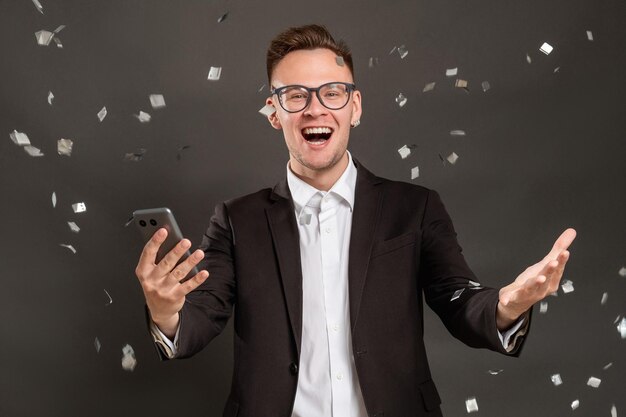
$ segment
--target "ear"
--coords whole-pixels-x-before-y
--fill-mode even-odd
[[[360,91],[356,90],[355,90],[352,95],[352,118],[351,123],[360,120],[362,114],[361,95]]]
[[[279,119],[277,114],[277,110],[271,114],[267,116],[269,122],[272,127],[278,130],[282,130],[282,126]],[[274,103],[272,97],[268,97],[266,100],[266,105],[268,105],[273,106],[276,110],[279,103]]]

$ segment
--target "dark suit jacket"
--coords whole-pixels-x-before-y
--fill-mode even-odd
[[[467,281],[476,279],[464,260],[450,219],[436,192],[414,185],[376,177],[355,161],[358,170],[349,254],[349,301],[354,360],[369,417],[440,416],[440,399],[431,377],[423,341],[423,299],[436,312],[453,335],[470,346],[505,352],[497,335],[495,319],[498,291],[490,288],[470,289]],[[181,312],[178,357],[188,357],[199,351],[223,330],[234,308],[234,367],[231,391],[224,412],[225,417],[290,417],[296,393],[302,326],[302,280],[299,246],[299,235],[289,190],[285,179],[272,189],[268,189],[223,203],[217,207],[201,245],[207,256],[200,267],[209,270],[210,276],[205,283],[189,295]],[[454,291],[465,289],[457,300],[451,301]]]

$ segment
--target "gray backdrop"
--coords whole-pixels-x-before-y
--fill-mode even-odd
[[[446,416],[466,416],[465,399],[476,396],[481,416],[610,416],[612,404],[620,415],[626,414],[623,341],[615,321],[625,314],[626,279],[617,273],[626,262],[625,82],[626,6],[623,0],[483,1],[252,1],[42,0],[44,15],[29,0],[0,0],[0,135],[0,214],[2,229],[0,317],[0,416],[219,416],[230,386],[232,327],[195,358],[160,364],[145,329],[142,292],[133,272],[142,244],[135,229],[123,226],[135,208],[170,206],[188,237],[197,245],[214,207],[220,201],[272,185],[283,175],[288,156],[281,136],[257,112],[266,98],[265,48],[274,34],[290,25],[320,22],[353,47],[356,81],[363,94],[363,124],[352,132],[350,150],[371,170],[382,176],[410,182],[410,169],[419,165],[420,177],[413,182],[439,190],[453,218],[468,261],[484,283],[500,287],[543,256],[561,231],[570,225],[579,231],[565,277],[573,282],[576,291],[549,299],[546,314],[535,313],[532,334],[520,359],[467,348],[451,337],[431,311],[427,312],[427,345]],[[26,134],[45,155],[34,159],[8,138],[13,129]],[[58,35],[64,48],[37,45],[35,31],[52,30],[63,24],[67,26]],[[122,346],[132,345],[139,363],[132,373],[121,368]],[[75,141],[71,157],[57,154],[57,141],[63,137]],[[167,107],[153,110],[148,95],[164,94]],[[206,81],[211,66],[224,68],[219,82]],[[404,161],[396,150],[404,145],[418,145]],[[124,155],[146,148],[142,161],[127,161]],[[134,115],[141,110],[152,114],[150,123],[141,123]],[[73,214],[72,203],[86,202],[87,212]],[[460,156],[455,165],[440,161],[453,151]],[[404,44],[409,54],[403,59],[391,48]],[[538,50],[544,41],[555,47],[548,56]],[[559,372],[564,384],[554,387],[549,376]],[[467,80],[469,91],[454,87],[456,78]],[[586,385],[590,376],[602,379],[598,389]],[[402,108],[394,100],[401,92],[409,99]],[[96,115],[104,105],[109,113],[101,123]],[[82,230],[73,234],[66,221],[75,221]],[[457,77],[446,77],[445,70],[458,67]],[[437,82],[434,91],[421,92],[428,82]],[[466,136],[450,136],[450,130],[465,130]],[[573,412],[569,405],[578,398],[581,406]],[[378,66],[368,67],[370,57],[378,58]],[[53,208],[50,195],[55,192],[59,203]],[[484,93],[481,82],[489,81],[491,88]],[[46,102],[50,90],[55,96],[51,106]],[[76,254],[59,244],[74,245]]]

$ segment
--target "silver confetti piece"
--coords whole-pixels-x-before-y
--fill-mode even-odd
[[[576,410],[579,406],[580,405],[580,401],[578,399],[574,400],[571,404],[571,406],[572,410]]]
[[[151,118],[151,115],[145,112],[141,111],[138,113],[140,114],[134,115],[141,123],[146,123],[150,122]]]
[[[398,107],[403,107],[406,103],[408,99],[401,93],[395,98],[396,103],[400,106]]]
[[[267,117],[276,112],[276,111],[275,107],[269,104],[266,105],[258,111],[261,114],[266,117]]]
[[[434,90],[436,83],[437,82],[430,82],[426,84],[425,85],[422,91],[424,92],[428,92]]]
[[[299,224],[302,225],[309,225],[311,221],[312,215],[313,214],[309,213],[302,212],[299,219]]]
[[[607,364],[603,367],[603,370],[607,370],[614,364],[611,362]]]
[[[451,154],[446,157],[448,158],[446,158],[449,163],[453,165],[456,163],[459,158],[459,156],[454,152],[451,153]]]
[[[622,277],[626,277],[626,267],[622,266],[618,272],[618,274]]]
[[[43,152],[41,152],[41,150],[35,147],[30,145],[27,145],[22,148],[31,156],[34,157],[40,157],[44,156]]]
[[[368,63],[369,68],[373,68],[373,67],[378,65],[379,61],[377,57],[370,57],[369,60],[369,65]]]
[[[57,197],[55,192],[53,192],[51,198],[53,208],[55,208],[57,203]]]
[[[460,88],[468,89],[467,88],[468,84],[467,80],[460,79],[456,79],[455,83],[455,87]]]
[[[574,287],[573,282],[569,280],[565,280],[562,284],[561,287],[564,293],[566,294],[574,291]]]
[[[74,213],[78,213],[85,212],[86,210],[86,205],[84,202],[80,202],[78,203],[72,204],[72,208],[74,212]]]
[[[446,76],[448,77],[452,77],[457,75],[458,73],[458,68],[459,67],[455,68],[446,69]]]
[[[43,9],[43,7],[39,0],[32,0],[33,3],[37,9],[41,14],[44,14]]]
[[[222,68],[220,67],[211,67],[208,76],[208,80],[214,81],[218,81],[220,79],[221,75]]]
[[[555,374],[551,376],[551,380],[554,385],[557,386],[561,385],[563,382],[561,377],[560,374]]]
[[[338,66],[343,66],[345,65],[344,58],[340,56],[336,56],[336,58],[335,59]]]
[[[72,151],[73,147],[73,141],[70,139],[59,139],[57,142],[57,151],[59,155],[71,156]]]
[[[67,244],[61,244],[59,245],[68,249],[74,253],[72,254],[76,254],[77,252],[75,248],[71,245]]]
[[[150,94],[149,97],[150,102],[153,109],[159,109],[165,107],[166,107],[164,96],[161,94]]]
[[[399,54],[401,59],[403,59],[408,55],[408,51],[404,44],[400,46],[397,49],[397,50]]]
[[[106,306],[111,305],[113,302],[112,298],[106,289],[104,289],[104,291],[108,298],[108,302],[104,305]]]
[[[478,411],[478,407],[476,398],[474,397],[470,397],[472,398],[468,398],[465,403],[466,405],[467,414],[468,413],[476,412]]]
[[[600,386],[601,382],[602,381],[598,378],[593,376],[589,378],[587,382],[587,385],[594,388],[598,388]]]
[[[622,339],[626,339],[626,317],[624,317],[617,326],[617,329],[620,334]]]
[[[47,98],[47,100],[49,104],[50,105],[54,104],[52,102],[54,98],[54,95],[50,90]]]
[[[70,226],[71,231],[75,233],[79,233],[80,232],[80,228],[75,222],[69,221],[67,221],[69,228]]]
[[[542,301],[540,303],[540,313],[545,314],[548,310],[548,302]]]
[[[38,45],[43,46],[48,46],[52,40],[52,39],[55,35],[54,33],[46,30],[40,30],[35,33],[35,35]]]
[[[466,136],[466,132],[463,130],[452,130],[451,132],[450,130],[450,135],[453,136]]]
[[[454,301],[459,298],[460,298],[460,296],[463,292],[466,289],[464,288],[460,289],[459,289],[454,292],[452,297],[450,301]]]
[[[487,372],[491,375],[497,375],[503,372],[503,369],[497,369],[495,370],[490,370]]]
[[[617,410],[615,405],[613,404],[611,408],[611,417],[617,417]]]
[[[97,353],[99,353],[101,349],[101,344],[97,336],[94,341],[94,345]]]
[[[398,153],[399,153],[402,159],[406,159],[411,153],[411,149],[406,145],[405,145],[398,149]]]
[[[531,64],[532,62],[532,60],[529,54],[527,52],[526,56],[526,60],[528,64]]]
[[[31,143],[28,137],[25,133],[14,130],[10,135],[11,140],[17,145],[22,146],[30,145]]]
[[[102,122],[107,115],[107,111],[106,107],[103,107],[97,114],[97,116],[100,122]]]
[[[258,93],[260,93],[265,89],[266,85],[264,84],[260,86],[258,90]]]
[[[544,42],[540,48],[539,50],[546,55],[548,55],[553,51],[553,47],[549,44],[546,42]]]
[[[219,23],[223,22],[228,16],[229,12],[227,12],[225,13],[218,18],[217,21]]]
[[[605,305],[607,303],[608,297],[608,293],[606,292],[604,292],[601,299],[601,305]]]
[[[483,81],[481,84],[483,91],[484,92],[488,91],[491,87],[489,81]]]
[[[124,157],[125,160],[133,162],[138,162],[142,160],[144,156],[147,151],[145,148],[140,148],[137,152],[131,153],[126,153]]]
[[[415,179],[419,177],[419,168],[420,167],[416,166],[411,169],[411,180]]]
[[[588,30],[586,32],[587,38],[589,41],[593,41],[594,40],[593,36],[592,31]]]
[[[132,371],[135,369],[137,362],[133,348],[128,344],[122,348],[123,356],[121,362],[122,368],[127,371]]]

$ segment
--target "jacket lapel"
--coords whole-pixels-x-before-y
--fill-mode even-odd
[[[274,187],[270,197],[275,203],[265,210],[271,232],[280,272],[282,284],[292,330],[297,348],[298,356],[300,355],[300,349],[302,330],[302,277],[299,235],[298,229],[295,219],[293,202],[288,187],[286,178]]]
[[[352,223],[349,252],[349,263],[348,267],[349,285],[350,314],[352,331],[356,325],[364,286],[376,229],[379,221],[382,204],[382,187],[376,186],[383,182],[362,166],[356,159],[357,177],[354,208],[352,219]]]

